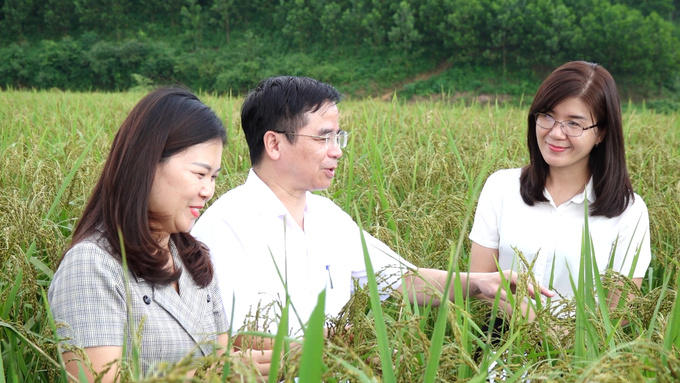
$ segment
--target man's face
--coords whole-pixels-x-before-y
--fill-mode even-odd
[[[341,147],[327,148],[325,140],[309,137],[304,135],[323,136],[329,133],[337,133],[339,129],[339,111],[335,104],[330,102],[325,104],[315,113],[306,112],[307,124],[297,132],[298,134],[295,138],[295,143],[292,144],[282,137],[281,163],[289,181],[290,192],[302,192],[327,189],[330,185],[339,159],[342,155]]]

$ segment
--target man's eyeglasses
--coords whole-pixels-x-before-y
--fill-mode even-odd
[[[562,132],[566,135],[572,137],[578,137],[582,135],[585,130],[591,129],[597,126],[597,124],[587,127],[585,127],[579,123],[575,121],[557,121],[551,116],[547,114],[541,113],[535,113],[536,125],[541,128],[548,130],[551,130],[556,124],[560,124]]]
[[[301,136],[310,137],[317,140],[324,140],[326,145],[326,149],[332,149],[337,147],[344,148],[347,146],[348,140],[348,136],[349,132],[345,131],[340,131],[336,133],[331,132],[321,136],[296,133],[280,132],[276,132],[288,135]]]

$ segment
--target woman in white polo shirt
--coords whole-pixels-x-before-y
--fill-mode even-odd
[[[616,272],[632,276],[635,283],[640,286],[651,259],[648,212],[644,201],[633,191],[626,167],[620,103],[615,82],[607,70],[596,64],[579,61],[567,63],[556,69],[541,85],[529,110],[527,142],[531,161],[524,168],[500,170],[489,177],[481,193],[470,238],[472,242],[470,272],[498,271],[496,260],[502,270],[511,268],[518,270],[526,269],[516,254],[521,252],[530,265],[534,260],[533,273],[539,283],[547,287],[553,277],[552,288],[564,296],[573,296],[569,273],[577,283],[581,256],[581,244],[587,203],[589,227],[595,256],[600,273],[604,273],[610,263]]]

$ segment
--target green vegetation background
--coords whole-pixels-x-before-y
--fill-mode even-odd
[[[622,87],[623,99],[666,99],[650,104],[660,109],[676,109],[675,99],[680,99],[680,31],[676,20],[680,10],[680,0],[407,0],[401,1],[349,0],[0,0],[0,87],[74,90],[79,91],[119,91],[146,84],[181,83],[196,91],[242,94],[266,76],[286,74],[310,76],[336,85],[343,93],[354,96],[383,95],[396,89],[404,96],[443,95],[456,98],[484,94],[517,97],[532,95],[545,74],[566,61],[581,59],[596,62],[608,68]]]
[[[407,306],[398,300],[385,302],[386,342],[399,353],[379,353],[380,332],[366,294],[357,294],[346,314],[335,323],[352,323],[350,333],[326,342],[323,349],[324,383],[345,377],[353,381],[390,381],[380,365],[369,360],[390,359],[399,382],[485,381],[491,351],[499,351],[496,358],[507,367],[508,381],[607,382],[672,382],[680,379],[680,303],[675,302],[680,241],[680,121],[678,112],[657,113],[640,106],[625,104],[623,116],[627,161],[633,187],[648,205],[653,260],[641,291],[625,286],[635,297],[617,310],[600,310],[594,302],[592,285],[581,290],[588,298],[572,302],[562,314],[550,312],[547,306],[537,312],[537,321],[529,323],[515,315],[498,344],[491,344],[483,326],[489,322],[488,311],[474,300],[459,300],[445,311]],[[470,219],[483,181],[495,170],[525,165],[528,160],[525,142],[527,104],[502,105],[422,100],[408,102],[371,100],[346,100],[340,103],[342,128],[351,131],[351,140],[342,157],[334,183],[325,194],[408,260],[423,267],[446,268],[450,262],[465,270],[468,264]],[[40,92],[8,90],[0,93],[0,382],[62,382],[56,343],[44,294],[109,151],[115,131],[145,92],[107,93]],[[200,98],[213,108],[228,128],[229,138],[217,184],[216,197],[244,182],[249,166],[247,147],[238,123],[241,98],[203,94]],[[299,355],[291,354],[281,364],[291,380],[300,364]],[[191,364],[180,364],[165,378],[147,381],[179,381]],[[435,338],[434,320],[443,311],[446,329]],[[430,380],[424,378],[433,358],[440,361]],[[120,381],[142,381],[130,374]],[[623,329],[618,319],[627,319],[631,324]],[[198,381],[223,381],[213,373],[212,378]],[[440,355],[432,350],[439,345]]]

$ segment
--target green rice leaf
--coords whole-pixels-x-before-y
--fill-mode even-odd
[[[396,381],[392,364],[392,351],[389,346],[386,326],[381,305],[381,301],[376,280],[375,274],[368,251],[363,231],[361,220],[358,218],[357,222],[363,250],[369,289],[371,305],[375,322],[374,322],[378,344],[378,348],[383,374],[383,381],[387,383],[395,383]],[[355,206],[356,215],[359,217],[358,211]]]
[[[0,383],[5,383],[5,375],[3,362],[2,353],[2,342],[0,342]]]
[[[359,378],[359,382],[366,383],[374,383],[378,382],[374,379],[371,379],[367,374],[344,360],[336,356],[331,354],[330,357],[334,359],[349,371],[355,374]]]
[[[52,280],[54,273],[48,266],[39,259],[34,256],[29,259],[29,262],[32,264],[39,270],[49,278],[49,280]]]
[[[321,375],[323,367],[323,358],[325,338],[324,337],[325,313],[325,303],[326,291],[325,289],[318,295],[317,304],[310,317],[305,335],[300,363],[299,377],[301,382],[311,382],[309,383],[321,382]]]
[[[17,275],[14,280],[14,284],[7,298],[4,303],[2,313],[2,320],[8,320],[10,311],[14,304],[16,297],[21,286],[21,283],[23,279],[23,273],[22,269],[19,269]]]
[[[290,304],[289,303],[289,297],[287,297],[285,305],[282,311],[281,318],[278,328],[274,344],[269,377],[268,382],[271,383],[276,383],[278,380],[278,374],[280,369],[281,355],[284,348],[284,338],[288,333],[288,316]]]
[[[676,294],[676,296],[672,307],[670,316],[664,337],[663,348],[668,351],[671,351],[673,346],[680,349],[680,294]],[[680,290],[680,273],[676,273],[676,281],[675,286],[676,292]]]
[[[91,149],[95,141],[101,132],[100,128],[92,137],[89,142],[87,146],[83,151],[76,161],[72,166],[70,171],[64,179],[60,188],[56,195],[54,200],[50,208],[45,216],[43,220],[43,225],[51,218],[68,186],[81,164],[84,160]]]

